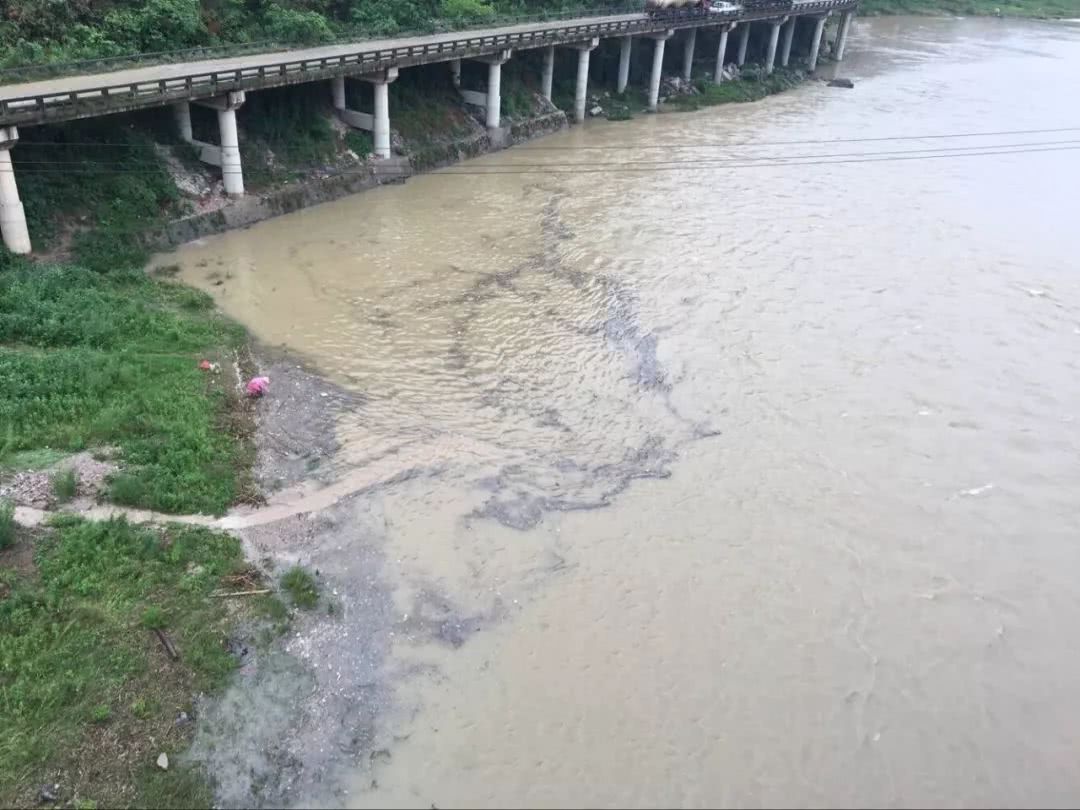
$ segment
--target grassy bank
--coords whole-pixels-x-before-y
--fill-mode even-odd
[[[23,456],[47,449],[64,452],[113,447],[123,471],[108,484],[108,496],[113,502],[171,512],[221,513],[235,500],[250,496],[249,469],[252,456],[249,403],[238,399],[230,376],[200,371],[197,364],[202,358],[221,363],[225,371],[244,345],[244,330],[216,313],[209,296],[189,288],[152,279],[137,271],[101,274],[73,266],[44,265],[12,260],[0,276],[0,466],[19,467]]]
[[[13,152],[14,167],[18,177],[32,242],[39,248],[62,248],[71,253],[82,265],[103,272],[119,266],[140,266],[147,256],[137,237],[141,232],[185,211],[180,194],[155,143],[174,140],[166,116],[155,113],[105,117],[89,121],[36,128]]]
[[[15,530],[14,541],[0,551],[0,728],[0,806],[39,806],[51,793],[57,807],[210,806],[212,795],[205,775],[184,765],[179,755],[191,741],[196,695],[221,689],[239,664],[232,651],[241,624],[248,631],[260,625],[280,630],[285,608],[270,595],[231,600],[212,597],[216,590],[234,591],[237,581],[252,582],[238,540],[196,527],[139,528],[122,521],[91,524],[70,517],[45,530]],[[170,758],[167,771],[156,765],[162,752]],[[177,656],[169,655],[162,633]]]
[[[718,84],[706,79],[694,81],[698,94],[673,96],[664,105],[669,108],[679,110],[695,110],[705,107],[728,103],[750,102],[760,100],[770,95],[785,91],[799,85],[806,79],[807,75],[800,70],[779,68],[772,75],[760,77],[750,76]]]
[[[1015,17],[1048,18],[1063,18],[1080,16],[1080,4],[1075,0],[861,0],[859,12],[865,15],[896,15],[903,14],[975,16],[984,15],[997,15]]]

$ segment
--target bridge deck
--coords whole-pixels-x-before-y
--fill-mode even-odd
[[[217,95],[232,90],[259,89],[379,70],[393,66],[401,67],[486,55],[505,48],[527,49],[581,40],[589,37],[646,34],[670,28],[702,27],[732,22],[770,19],[786,13],[806,14],[853,8],[858,0],[795,0],[787,10],[773,6],[760,8],[726,4],[709,12],[680,12],[653,17],[643,13],[590,17],[548,22],[535,22],[478,30],[393,39],[374,40],[211,59],[149,65],[102,73],[72,75],[0,86],[0,126],[11,124],[34,124],[75,119]]]

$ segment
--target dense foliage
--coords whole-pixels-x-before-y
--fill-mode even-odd
[[[9,0],[0,7],[0,67],[79,60],[214,45],[269,40],[285,42],[321,42],[346,34],[381,35],[454,28],[495,18],[592,5],[604,5],[608,0]]]

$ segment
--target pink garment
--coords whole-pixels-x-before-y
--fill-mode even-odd
[[[250,397],[261,397],[268,389],[270,381],[268,377],[255,377],[248,382],[246,388],[247,395]]]

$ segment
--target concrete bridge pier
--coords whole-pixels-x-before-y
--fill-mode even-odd
[[[620,56],[617,85],[617,93],[624,93],[628,84],[631,58],[632,37],[628,35],[621,37],[620,52]]]
[[[850,11],[846,11],[842,15],[834,50],[834,59],[839,62],[843,60],[846,42],[854,12]]]
[[[739,41],[736,60],[736,64],[741,67],[745,64],[747,53],[751,28],[751,24],[748,22],[744,24]]]
[[[499,130],[501,118],[501,66],[510,59],[511,49],[506,49],[496,54],[482,59],[488,64],[488,81],[486,105],[486,125],[489,130]]]
[[[226,193],[232,197],[240,197],[245,193],[236,120],[236,111],[246,100],[245,91],[231,91],[221,96],[199,100],[199,104],[216,110],[218,118],[220,147],[219,158]]]
[[[455,88],[460,89],[461,87],[461,77],[462,63],[460,59],[453,59],[449,63],[451,74],[452,83]]]
[[[770,23],[770,31],[765,64],[764,66],[766,75],[771,75],[774,71],[776,57],[779,39],[780,28],[786,21],[786,17],[784,20],[776,21]]]
[[[737,24],[730,24],[722,27],[717,52],[716,65],[714,73],[714,83],[721,83],[723,80],[724,61],[728,43],[729,33]]]
[[[31,245],[24,210],[19,195],[11,158],[11,150],[18,140],[18,129],[14,126],[0,127],[0,234],[7,249],[16,254],[27,254],[31,252]]]
[[[696,43],[697,29],[692,27],[687,33],[687,39],[685,40],[684,47],[682,71],[682,79],[687,82],[691,80],[694,52]]]
[[[345,82],[344,76],[331,78],[331,90],[333,107],[337,111],[342,111],[346,109]]]
[[[190,103],[186,101],[174,103],[173,107],[174,117],[176,121],[179,136],[185,143],[192,143],[194,139],[191,118]]]
[[[811,46],[807,64],[809,72],[815,72],[819,56],[821,43],[824,35],[825,28],[829,15],[827,14],[816,18],[815,22],[815,26],[811,41]]]
[[[785,26],[783,32],[780,49],[780,67],[788,67],[789,63],[795,29],[798,17],[792,16]]]
[[[543,64],[541,82],[541,91],[543,96],[550,102],[552,98],[553,77],[555,56],[555,45],[545,47],[543,55]]]
[[[385,76],[377,79],[367,79],[372,85],[374,93],[373,152],[377,158],[388,159],[391,155],[388,92],[389,84],[397,77],[397,70],[394,68],[392,77],[388,69]]]
[[[591,51],[599,45],[599,38],[594,38],[583,43],[579,43],[572,46],[578,50],[578,63],[576,81],[574,110],[575,120],[579,123],[584,122],[586,113],[588,78],[590,55]]]
[[[661,80],[665,43],[675,33],[671,28],[662,33],[650,35],[654,42],[654,54],[649,89],[648,110],[655,113],[658,107],[659,89]]]

